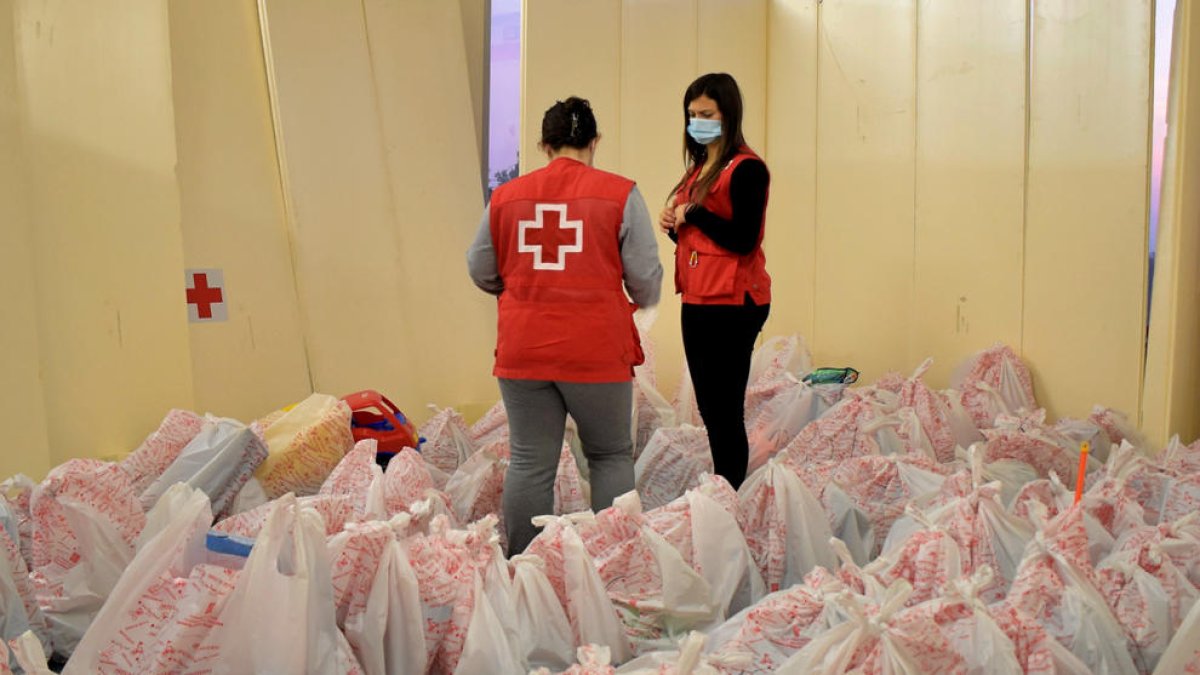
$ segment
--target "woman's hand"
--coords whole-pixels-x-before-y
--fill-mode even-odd
[[[684,203],[675,207],[673,215],[673,219],[676,227],[685,223],[686,223],[686,214],[691,205],[690,203]]]
[[[660,215],[660,227],[664,233],[669,234],[673,233],[675,231],[677,223],[675,213],[675,208],[668,206],[663,209]]]

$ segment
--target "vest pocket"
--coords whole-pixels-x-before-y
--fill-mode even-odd
[[[719,297],[733,294],[737,274],[738,256],[712,252],[704,252],[693,249],[683,261],[684,293],[700,297]]]

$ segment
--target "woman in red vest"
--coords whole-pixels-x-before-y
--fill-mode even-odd
[[[599,134],[589,102],[573,97],[555,104],[544,114],[540,146],[550,160],[546,167],[509,181],[494,191],[468,255],[469,272],[477,287],[498,296],[498,324],[495,369],[509,421],[511,458],[502,499],[510,556],[522,552],[537,532],[530,519],[553,512],[553,492],[568,413],[575,420],[590,473],[591,505],[596,512],[611,505],[613,498],[634,488],[631,427],[633,367],[644,359],[631,313],[637,306],[650,307],[659,301],[662,276],[653,226],[642,196],[631,180],[592,167]]]
[[[682,295],[681,323],[683,344],[699,411],[706,427],[716,472],[737,488],[745,478],[749,452],[744,420],[744,400],[754,343],[769,313],[770,287],[762,246],[770,177],[766,165],[745,143],[741,128],[743,104],[738,84],[729,74],[720,73],[701,76],[687,88],[683,101],[685,118],[684,155],[687,168],[660,217],[660,226],[676,244],[675,290]]]

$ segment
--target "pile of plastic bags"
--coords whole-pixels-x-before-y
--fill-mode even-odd
[[[1088,419],[1048,422],[1036,405],[1028,371],[1011,350],[998,345],[963,364],[949,390],[931,390],[923,380],[928,361],[909,376],[891,373],[864,387],[805,382],[812,365],[802,339],[772,338],[755,353],[746,401],[751,473],[738,491],[712,473],[711,457],[687,377],[670,403],[657,391],[651,363],[638,369],[634,401],[637,488],[600,513],[588,511],[590,487],[577,436],[569,423],[555,487],[555,512],[536,521],[543,529],[524,554],[506,560],[499,510],[508,458],[507,418],[499,403],[473,426],[452,409],[439,409],[421,429],[422,448],[401,451],[381,469],[372,440],[353,444],[348,407],[321,394],[248,425],[176,410],[121,463],[76,459],[56,468],[39,484],[17,476],[0,485],[0,592],[4,610],[0,671],[42,672],[46,653],[66,660],[67,673],[311,672],[336,673],[580,673],[1193,672],[1200,665],[1200,443],[1155,450],[1115,411],[1098,408]],[[1093,448],[1080,478],[1080,442]]]

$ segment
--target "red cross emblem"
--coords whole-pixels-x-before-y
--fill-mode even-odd
[[[190,321],[222,321],[227,318],[226,305],[223,289],[223,276],[220,270],[187,270],[186,275],[186,296]]]
[[[566,257],[567,253],[578,253],[582,251],[582,220],[569,220],[567,216],[567,204],[540,204],[535,205],[536,220],[519,220],[518,253],[533,253],[533,268],[537,270],[550,270],[561,271],[565,269]]]

